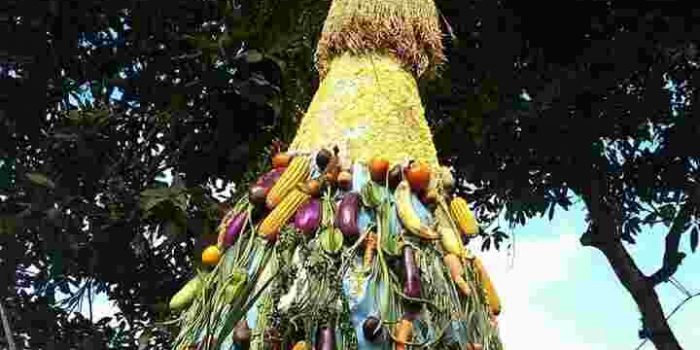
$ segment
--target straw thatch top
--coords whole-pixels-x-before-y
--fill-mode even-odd
[[[445,60],[437,11],[433,0],[333,0],[328,16],[325,22],[316,53],[317,66],[322,79],[326,75],[331,59],[341,53],[365,54],[370,52],[391,53],[401,62],[405,69],[413,73],[416,78],[431,72]]]

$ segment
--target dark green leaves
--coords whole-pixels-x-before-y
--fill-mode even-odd
[[[28,173],[30,174],[26,174],[27,179],[32,183],[39,186],[53,189],[55,186],[54,182],[48,178],[45,174],[37,173]]]
[[[698,240],[699,236],[698,227],[696,226],[691,230],[690,237],[690,248],[693,253],[696,251],[698,244]]]
[[[163,204],[170,204],[182,211],[187,210],[187,196],[185,191],[181,189],[171,188],[151,188],[153,189],[148,189],[141,192],[141,198],[140,202],[142,210],[147,213],[152,211],[156,206]]]

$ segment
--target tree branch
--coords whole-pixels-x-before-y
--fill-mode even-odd
[[[685,253],[679,252],[679,247],[681,235],[685,232],[684,228],[689,218],[691,209],[691,201],[687,200],[682,206],[680,210],[674,219],[670,228],[666,236],[665,249],[662,266],[654,273],[648,277],[649,280],[654,286],[666,281],[675,273],[685,257]]]
[[[8,346],[9,350],[16,350],[16,346],[13,339],[12,335],[12,331],[10,325],[5,309],[1,301],[0,303],[0,316],[2,319],[3,328],[8,344]]]

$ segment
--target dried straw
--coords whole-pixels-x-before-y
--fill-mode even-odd
[[[318,45],[316,55],[316,63],[322,79],[326,75],[330,61],[337,55],[348,52],[353,54],[380,53],[389,53],[394,55],[408,71],[419,77],[426,73],[432,73],[445,59],[437,10],[432,0],[333,0]]]

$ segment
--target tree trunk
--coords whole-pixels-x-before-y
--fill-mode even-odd
[[[683,350],[670,328],[666,319],[657,294],[652,283],[648,279],[639,269],[620,240],[611,240],[607,242],[595,242],[591,244],[601,251],[605,256],[622,284],[632,296],[639,309],[642,316],[643,326],[647,333],[647,336],[652,342],[658,350]]]

